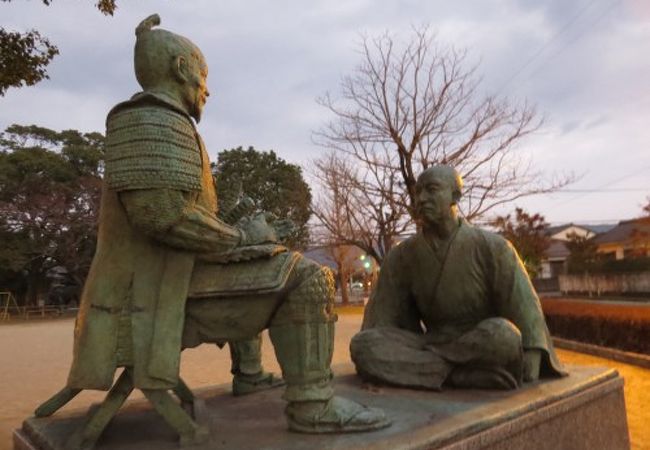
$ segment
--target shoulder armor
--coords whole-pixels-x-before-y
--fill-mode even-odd
[[[118,191],[140,189],[167,188],[188,191],[200,191],[202,163],[197,133],[190,119],[179,112],[156,105],[137,105],[130,108],[114,110],[107,118],[105,179],[109,188]]]

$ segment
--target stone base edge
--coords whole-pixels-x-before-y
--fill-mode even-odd
[[[562,338],[553,337],[553,342],[556,347],[563,349],[589,354],[600,357],[613,360],[624,363],[650,369],[650,356],[638,353],[622,351],[614,348],[600,346]]]
[[[29,438],[25,435],[23,431],[19,429],[15,429],[13,433],[13,450],[40,450],[33,445]]]
[[[595,448],[606,448],[610,450],[629,450],[630,445],[623,391],[623,379],[619,377],[590,388],[574,397],[567,398],[468,437],[462,440],[440,447],[441,450],[499,450],[525,447],[530,450],[541,450],[563,448],[570,448],[574,450],[585,450]],[[569,444],[565,442],[558,442],[558,436],[567,436],[568,432],[578,443]],[[593,410],[588,414],[591,422],[582,417],[587,409]],[[551,429],[550,435],[543,435],[541,429]],[[606,427],[600,427],[601,420],[607,422]],[[421,446],[416,450],[424,450],[428,446]],[[581,426],[573,426],[576,422]]]

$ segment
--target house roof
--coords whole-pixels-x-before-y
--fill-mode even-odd
[[[546,235],[551,236],[564,230],[574,225],[571,223],[567,223],[569,224],[565,224],[547,227],[545,231]]]
[[[618,225],[614,223],[609,223],[611,224],[588,225],[579,225],[589,230],[598,235],[609,231]]]
[[[607,232],[616,226],[616,224],[612,223],[596,225],[588,225],[579,223],[575,223],[571,222],[560,225],[555,225],[551,227],[547,227],[545,232],[547,236],[554,236],[559,233],[569,228],[574,227],[579,228],[597,235]]]
[[[553,236],[565,230],[573,227],[582,229],[588,232],[597,233],[588,226],[574,223],[568,223],[566,224],[558,225],[556,226],[548,227],[545,232],[547,236]]]
[[[564,223],[566,224],[558,225],[554,225],[551,227],[547,227],[546,230],[546,234],[547,236],[551,236],[561,231],[565,230],[574,224],[570,223]]]
[[[650,217],[643,217],[641,218],[633,219],[619,222],[615,227],[604,233],[595,237],[594,242],[598,244],[602,244],[619,242],[623,242],[628,240],[636,234],[640,233],[644,235],[650,236]]]
[[[593,233],[597,235],[604,233],[608,231],[617,226],[618,225],[614,223],[608,224],[602,224],[594,225],[588,224],[569,223],[560,225],[548,227],[545,232],[547,236],[552,236],[571,227],[577,227]]]
[[[334,270],[338,270],[337,264],[334,257],[331,252],[334,247],[324,246],[320,246],[307,249],[303,253],[304,256],[322,265],[324,265]],[[361,259],[361,256],[367,254],[362,250],[356,246],[344,245],[347,250],[344,259],[349,268],[353,270],[363,270],[365,261]],[[372,265],[374,260],[372,257],[368,257]]]

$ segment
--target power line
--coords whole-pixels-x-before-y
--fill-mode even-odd
[[[602,189],[562,189],[553,193],[553,194],[560,193],[558,194],[567,193],[605,193],[612,192],[610,193],[623,192],[641,192],[645,191],[650,193],[650,186],[643,188],[624,188]]]
[[[591,21],[590,25],[592,28],[599,22],[611,11],[617,6],[620,5],[620,0],[615,0],[610,4],[597,16]],[[547,61],[552,59],[556,57],[572,44],[578,40],[582,35],[580,32],[571,39],[566,42],[564,46],[560,48],[554,53],[547,57]],[[546,65],[541,65],[535,70],[529,74],[528,79],[533,77],[546,67]]]
[[[570,18],[568,22],[543,45],[512,75],[505,81],[497,91],[497,95],[501,93],[505,88],[509,84],[533,62],[548,48],[584,14],[585,11],[595,4],[597,0],[592,0],[579,9],[575,15]]]
[[[622,220],[626,220],[628,219],[614,218],[609,219],[577,219],[573,220],[569,219],[561,221],[556,221],[546,222],[551,226],[556,226],[569,224],[578,225],[613,225],[618,224]],[[492,220],[474,220],[472,223],[476,225],[488,226],[492,224]]]
[[[621,218],[616,218],[614,219],[587,219],[589,220],[580,219],[576,220],[558,221],[548,222],[552,226],[556,226],[569,224],[580,225],[607,225],[618,224],[621,220]]]
[[[548,48],[578,20],[592,5],[596,3],[596,0],[592,0],[584,5],[577,13],[570,18],[568,22],[543,45],[511,76],[506,80],[496,92],[498,96],[504,89],[532,63],[544,53],[547,48]],[[595,19],[591,20],[590,27],[593,27],[598,22],[616,6],[619,5],[621,0],[615,0],[607,6]],[[555,57],[580,38],[583,31],[588,27],[583,27],[581,31],[572,39],[568,41],[557,51],[546,58],[547,61]],[[525,78],[529,79],[535,75],[547,65],[542,64]]]
[[[637,175],[650,169],[650,166],[646,166],[642,168],[626,174],[622,176],[601,185],[595,188],[597,190],[601,190],[619,182],[630,177]],[[582,193],[580,194],[555,204],[554,206],[559,206],[570,202],[582,197],[588,193]]]

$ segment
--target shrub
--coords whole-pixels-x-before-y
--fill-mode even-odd
[[[639,353],[650,354],[650,306],[643,305],[607,304],[599,304],[592,302],[545,299],[543,303],[543,307],[549,329],[552,335],[563,338],[601,346]]]

